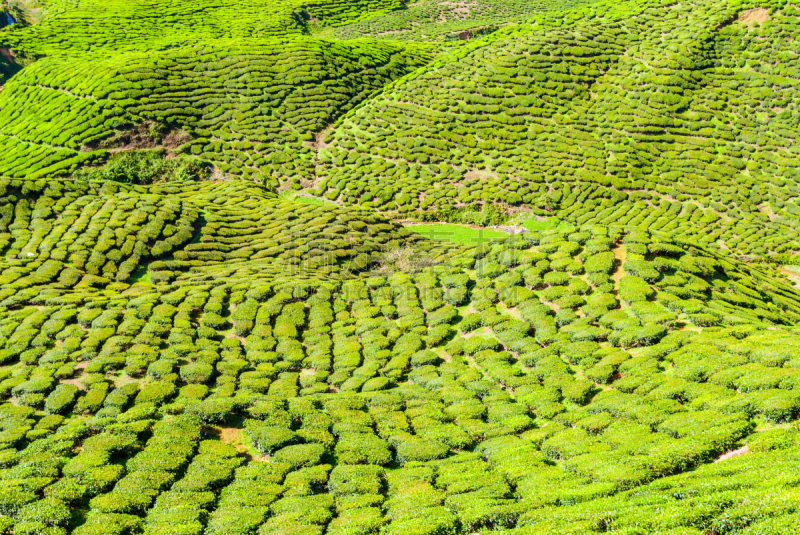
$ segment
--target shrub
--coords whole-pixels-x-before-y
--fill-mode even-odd
[[[254,420],[246,420],[245,427],[250,439],[256,448],[263,453],[267,454],[271,454],[280,449],[292,444],[299,442],[299,438],[296,433],[287,428],[272,425]]]
[[[392,461],[392,454],[386,441],[370,433],[349,433],[344,433],[340,436],[335,448],[335,452],[338,462],[348,464],[358,464],[387,465]]]
[[[332,471],[327,485],[330,492],[337,496],[345,496],[353,494],[380,494],[383,487],[383,469],[377,466],[365,465],[353,465],[339,464]]]
[[[275,462],[279,462],[286,463],[296,468],[310,467],[319,464],[326,452],[325,447],[317,443],[312,443],[308,444],[302,444],[286,446],[276,452],[273,458]]]
[[[86,167],[79,170],[74,174],[75,178],[82,180],[99,181],[112,181],[130,184],[150,184],[167,181],[201,180],[207,177],[210,171],[209,165],[196,158],[183,156],[173,159],[167,159],[162,151],[123,151],[111,157],[107,163],[99,167]]]
[[[446,457],[449,453],[449,448],[443,444],[432,440],[425,440],[414,437],[405,437],[396,444],[397,458],[400,465],[415,461],[426,462]]]
[[[234,409],[234,400],[227,397],[211,397],[197,403],[193,404],[188,408],[187,413],[198,416],[203,422],[210,423],[220,423],[225,421],[232,413]]]
[[[180,372],[180,376],[186,381],[190,383],[204,383],[210,380],[213,374],[214,370],[213,366],[211,364],[202,362],[194,362],[181,367]]]
[[[63,414],[68,411],[74,401],[79,390],[77,386],[70,384],[59,384],[47,397],[44,408],[47,414]]]

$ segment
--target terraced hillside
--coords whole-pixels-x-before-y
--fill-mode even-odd
[[[757,254],[797,250],[798,104],[795,90],[798,76],[797,7],[788,3],[751,10],[749,4],[699,1],[688,3],[645,2],[615,6],[591,5],[576,10],[566,19],[559,13],[536,16],[529,24],[514,25],[457,49],[345,116],[326,137],[318,168],[319,190],[329,197],[402,212],[456,204],[495,202],[532,207],[579,223],[624,224],[688,236],[738,253]]]
[[[190,227],[200,217],[190,207],[224,194],[231,200],[205,212],[199,240],[172,240],[172,260],[150,263],[150,282],[116,283],[91,274],[75,262],[56,279],[29,275],[21,293],[9,281],[2,311],[3,467],[3,521],[17,533],[225,533],[436,533],[505,530],[537,533],[583,526],[581,533],[606,532],[605,526],[663,526],[650,511],[657,506],[682,512],[669,524],[711,528],[748,511],[748,500],[784,500],[791,482],[764,481],[763,473],[779,473],[797,444],[796,431],[782,427],[800,411],[794,322],[800,317],[800,293],[770,274],[704,251],[643,234],[615,235],[600,227],[524,234],[476,248],[450,250],[444,263],[385,275],[378,269],[358,275],[318,272],[306,282],[274,279],[270,267],[281,255],[261,261],[247,202],[263,203],[256,192],[226,185],[179,193],[175,209]],[[80,194],[62,214],[101,205],[110,212],[136,196],[133,192],[104,187]],[[717,464],[680,477],[670,475],[710,462],[732,449],[747,455],[722,462],[727,474],[737,474],[738,495],[716,489]],[[320,219],[347,217],[347,212],[288,203],[282,211],[315,215]],[[780,508],[738,521],[755,527],[786,521]],[[29,265],[55,263],[62,242],[51,238],[52,253],[41,252]],[[76,258],[98,253],[87,240],[68,247]],[[697,509],[680,504],[676,488],[687,489]],[[153,264],[188,270],[170,278]],[[154,196],[143,195],[140,206],[159,206]],[[77,284],[64,284],[69,272],[82,276]],[[30,240],[18,250],[24,259],[32,249]],[[21,228],[26,219],[15,219],[9,227]],[[171,220],[156,209],[155,221]],[[44,194],[34,210],[45,211]],[[329,233],[318,231],[320,247]],[[247,246],[225,248],[244,239]]]
[[[307,33],[309,21],[313,20],[323,25],[338,25],[398,9],[405,5],[402,0],[364,0],[360,1],[320,0],[313,2],[298,0],[258,0],[244,3],[227,0],[215,0],[179,5],[168,0],[156,0],[148,2],[103,2],[99,0],[42,0],[37,4],[45,9],[46,15],[41,22],[7,33],[2,41],[14,50],[28,55],[41,54],[52,55],[64,52],[113,51],[141,51],[143,47],[165,48],[189,44],[201,44],[220,39],[266,38]]]
[[[188,0],[10,0],[13,26],[0,25],[4,85],[0,90],[0,535],[650,535],[780,535],[800,532],[800,357],[800,280],[791,264],[800,252],[798,229],[798,7],[789,2],[745,3],[738,0],[583,2],[336,0]]]
[[[202,280],[225,273],[247,279],[248,274],[262,278],[300,278],[312,273],[317,280],[337,276],[342,271],[360,271],[374,264],[384,252],[411,247],[436,257],[449,247],[424,240],[400,226],[369,212],[350,211],[331,205],[318,206],[282,200],[263,188],[242,182],[202,183],[146,188],[121,185],[48,181],[0,181],[3,192],[0,251],[3,257],[2,299],[9,298],[7,305],[32,299],[45,286],[57,282],[51,289],[69,295],[72,290],[127,282],[137,270],[147,268],[151,282],[170,281],[182,273],[191,280]],[[210,268],[213,275],[202,275]]]
[[[459,2],[452,2],[433,0],[424,0],[411,3],[406,9],[396,10],[321,32],[333,34],[340,38],[375,37],[402,40],[439,41],[468,40],[490,33],[503,25],[523,20],[537,13],[552,11],[562,11],[588,2],[583,0],[566,2],[525,2],[518,0],[486,0]]]
[[[382,85],[424,63],[425,54],[407,53],[398,46],[370,43],[341,44],[310,39],[266,39],[252,45],[217,41],[213,45],[170,48],[161,52],[102,53],[70,57],[56,56],[38,61],[12,79],[0,94],[0,139],[5,149],[0,165],[0,175],[16,178],[48,177],[70,173],[82,164],[101,161],[111,151],[159,146],[209,159],[221,173],[278,181],[298,188],[313,176],[315,134]]]

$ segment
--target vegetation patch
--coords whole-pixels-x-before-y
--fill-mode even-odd
[[[113,181],[129,184],[146,185],[155,183],[177,181],[193,181],[207,179],[211,174],[211,165],[197,158],[183,155],[173,158],[168,158],[163,150],[143,150],[139,151],[124,151],[113,154],[106,163],[98,167],[84,167],[75,172],[73,176],[76,180],[99,181]]]

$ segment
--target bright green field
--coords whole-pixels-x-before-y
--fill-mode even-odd
[[[561,222],[556,218],[548,218],[547,220],[541,221],[534,219],[528,219],[521,224],[526,228],[531,231],[542,230],[549,230],[557,228]]]
[[[406,225],[406,228],[427,238],[465,244],[476,245],[499,238],[508,237],[507,233],[493,229],[475,228],[463,225],[451,224],[414,224],[412,225]]]

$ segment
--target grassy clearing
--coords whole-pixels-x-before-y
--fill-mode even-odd
[[[557,228],[561,222],[558,218],[548,218],[544,220],[529,219],[523,222],[522,221],[522,226],[531,231],[538,231],[551,230]]]
[[[499,238],[503,238],[509,235],[505,232],[493,229],[479,228],[475,228],[463,225],[451,224],[414,224],[410,225],[405,225],[407,229],[431,239],[446,241],[454,243],[461,243],[465,244],[476,245]]]
[[[139,283],[148,284],[152,284],[150,278],[150,274],[147,266],[143,266],[132,273],[128,283],[133,284]]]
[[[323,205],[335,205],[335,203],[326,199],[307,195],[291,191],[284,191],[279,196],[283,199],[290,200],[294,202],[320,206]]]

